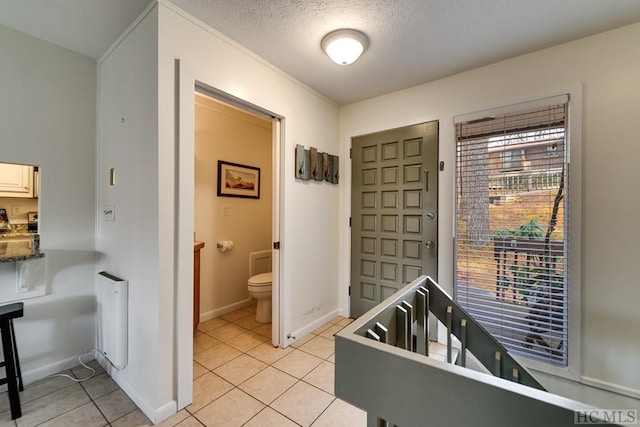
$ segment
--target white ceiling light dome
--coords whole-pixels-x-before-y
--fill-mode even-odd
[[[347,65],[356,61],[368,46],[368,39],[366,35],[358,30],[350,29],[340,29],[327,34],[323,39],[321,45],[324,52],[336,63],[342,65]]]

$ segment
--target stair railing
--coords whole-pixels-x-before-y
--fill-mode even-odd
[[[543,386],[520,365],[494,337],[443,290],[432,278],[425,276],[419,285],[413,286],[408,292],[404,292],[397,302],[371,320],[372,325],[363,331],[363,336],[410,351],[429,356],[429,314],[433,315],[447,328],[447,363],[453,363],[453,346],[452,337],[454,336],[460,341],[459,356],[455,363],[466,368],[467,350],[493,375],[539,389],[544,390]]]
[[[427,276],[423,275],[353,322],[336,335],[335,370],[335,392],[336,396],[366,411],[368,418],[368,427],[397,425],[402,427],[432,425],[462,426],[485,425],[504,427],[516,425],[520,427],[573,425],[576,413],[597,409],[588,405],[545,392],[542,386],[530,373],[508,354],[507,350],[446,293],[437,283]],[[447,327],[447,364],[429,357],[429,318],[432,314]],[[465,368],[467,351],[473,355],[492,375]],[[460,344],[458,361],[454,360],[452,336],[456,336]]]

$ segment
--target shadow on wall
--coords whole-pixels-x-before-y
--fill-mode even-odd
[[[18,350],[25,383],[31,382],[66,367],[58,367],[60,363],[95,347],[96,337],[95,251],[44,250],[46,254],[46,279],[47,295],[25,300],[24,317],[14,320]],[[76,365],[78,361],[69,361],[68,366]]]
[[[18,350],[23,371],[45,367],[50,364],[57,362],[62,358],[67,358],[78,355],[82,352],[93,348],[95,332],[88,335],[89,331],[95,331],[96,298],[95,295],[77,296],[56,300],[49,300],[26,305],[24,309],[24,317],[13,321],[16,332]],[[81,327],[86,336],[93,338],[90,340],[83,340],[77,329],[80,323],[85,324]],[[77,347],[83,341],[88,341],[83,347]],[[75,348],[83,348],[83,350],[72,350]],[[57,353],[62,357],[54,357]],[[78,362],[68,364],[73,366]],[[29,382],[27,377],[24,382]]]

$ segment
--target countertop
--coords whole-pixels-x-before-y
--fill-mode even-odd
[[[35,259],[40,259],[44,257],[45,253],[40,251],[40,237],[37,233],[21,232],[11,232],[7,233],[0,233],[0,262],[4,263],[8,262],[25,261]]]
[[[37,233],[28,232],[24,231],[25,232],[0,232],[0,241],[3,239],[17,239],[21,238],[25,239],[29,238],[33,238]]]

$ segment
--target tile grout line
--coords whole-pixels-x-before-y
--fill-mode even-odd
[[[247,315],[238,318],[233,321],[222,319],[224,323],[207,331],[195,330],[198,335],[202,334],[215,341],[213,348],[217,345],[224,344],[238,352],[238,355],[211,369],[194,360],[192,361],[203,369],[202,375],[195,377],[193,381],[208,373],[213,374],[233,387],[232,388],[196,411],[191,412],[188,408],[185,408],[186,413],[200,424],[204,424],[197,417],[198,413],[219,399],[236,389],[260,403],[263,407],[259,412],[251,417],[248,422],[268,407],[276,413],[298,424],[286,415],[276,410],[270,405],[301,382],[316,390],[330,395],[331,399],[329,403],[314,419],[311,424],[317,421],[337,399],[336,395],[312,383],[307,377],[326,362],[330,363],[335,366],[335,354],[335,335],[352,321],[344,322],[349,318],[337,317],[326,323],[327,327],[317,328],[309,334],[307,339],[291,345],[291,350],[274,360],[269,362],[264,361],[250,353],[262,345],[270,346],[270,337],[255,331],[267,324],[256,325],[251,329],[234,322],[242,322],[248,324],[247,318],[255,313],[246,311]],[[241,388],[241,386],[267,369],[271,367],[277,371],[294,379],[293,383],[275,396],[268,404],[263,402]],[[236,385],[215,372],[215,370],[239,358],[244,355],[248,356],[251,360],[265,365],[240,383]],[[297,351],[320,361],[310,369],[302,374],[300,378],[274,365],[289,355]],[[136,411],[137,407],[123,414],[119,414],[116,419],[109,421],[97,401],[120,390],[119,386],[113,390],[93,398],[85,384],[79,382],[80,387],[87,397],[88,401],[44,421],[44,423],[66,415],[90,402],[100,415],[103,422],[109,426]],[[314,354],[303,346],[319,337],[332,341],[333,351],[325,357]],[[239,336],[250,333],[261,341],[248,347],[241,345],[237,347],[228,343]],[[222,340],[209,334],[220,328],[232,325],[242,332]],[[103,370],[90,378],[94,378],[102,375],[109,376]],[[79,375],[70,368],[69,373],[78,380]],[[325,331],[338,328],[340,329],[329,336]],[[68,385],[60,388],[56,392],[72,386],[73,382]],[[12,419],[12,426],[19,427],[18,422]],[[41,396],[24,403],[35,401],[45,396]]]
[[[311,425],[334,403],[337,398],[334,393],[330,393],[315,385],[308,382],[308,380],[304,380],[307,376],[325,362],[331,363],[334,365],[336,364],[328,359],[335,355],[335,348],[331,354],[324,358],[318,356],[300,348],[305,344],[317,337],[321,337],[328,340],[332,341],[335,347],[335,339],[331,339],[340,331],[333,333],[331,338],[321,335],[326,331],[336,326],[340,326],[341,330],[348,325],[337,325],[345,319],[341,319],[334,323],[328,322],[329,326],[325,328],[318,334],[311,332],[310,335],[314,336],[297,347],[293,347],[294,351],[299,350],[308,355],[319,359],[321,362],[306,373],[302,378],[298,378],[272,365],[292,353],[292,351],[271,363],[267,363],[248,353],[263,344],[263,342],[245,351],[240,350],[236,348],[241,354],[220,365],[212,370],[207,368],[202,365],[207,371],[219,377],[229,383],[225,378],[215,373],[214,370],[244,355],[246,355],[252,359],[266,364],[266,366],[237,385],[231,383],[233,388],[193,413],[189,412],[197,419],[196,414],[211,404],[229,393],[235,389],[245,394],[264,405],[264,406],[259,412],[255,414],[246,422],[243,425],[247,423],[267,408],[267,407],[298,425],[300,425],[274,408],[270,405],[277,400],[298,383],[301,382],[327,394],[331,395],[332,399],[330,403],[314,418],[310,425]],[[241,389],[240,386],[264,371],[267,367],[271,367],[285,374],[295,378],[296,382],[294,383],[267,404]],[[226,345],[230,345],[225,342],[204,332],[202,332],[206,335],[221,342]],[[244,327],[233,322],[228,322],[251,332],[253,330],[244,328]],[[235,338],[235,336],[227,339],[229,340]],[[219,328],[209,330],[212,331]]]
[[[309,425],[311,427],[312,427],[315,422],[329,409],[329,407],[338,399],[334,394],[333,399],[325,409],[321,411],[318,415]]]
[[[61,417],[87,404],[88,403],[92,403],[92,400],[83,386],[81,382],[73,380],[69,378],[71,382],[70,384],[59,389],[52,393],[41,396],[37,398],[24,403],[34,402],[40,399],[52,394],[57,393],[72,386],[76,384],[80,386],[81,390],[86,394],[89,401],[69,409],[52,417],[35,424],[35,426],[38,426],[56,419],[56,418]],[[57,376],[60,376],[64,378],[62,375],[74,376],[76,380],[78,379],[77,375],[73,373],[72,369],[67,369],[57,374],[55,374],[45,378],[42,380],[53,378]],[[15,425],[19,427],[17,420],[13,420]],[[103,417],[106,423],[108,421]],[[68,374],[64,373],[68,370]],[[37,383],[37,381],[33,383]]]
[[[250,422],[250,421],[256,417],[261,413],[267,408],[268,408],[287,419],[294,423],[295,425],[301,427],[301,425],[289,417],[273,408],[269,405],[266,405],[266,406],[252,417],[248,421],[241,425],[243,425],[243,426]]]
[[[112,426],[112,423],[117,421],[125,417],[134,412],[138,409],[137,406],[132,410],[113,420],[109,421],[97,402],[100,399],[116,392],[121,389],[116,382],[117,389],[110,391],[98,396],[94,399],[89,393],[87,389],[84,385],[83,381],[79,383],[81,387],[93,405],[98,411],[102,417],[107,426]],[[104,374],[111,378],[106,371],[102,371],[104,372],[97,373],[86,379],[86,381]],[[74,374],[77,377],[78,376]]]

